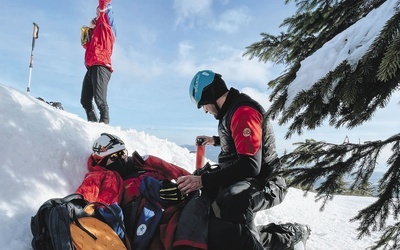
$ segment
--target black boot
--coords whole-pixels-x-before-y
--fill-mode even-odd
[[[303,244],[303,248],[306,249],[306,242],[308,239],[311,233],[311,231],[310,226],[297,223],[294,223],[293,226],[295,230],[295,233],[293,241],[295,241],[294,242],[293,246],[297,246],[299,244]]]
[[[93,109],[89,111],[86,111],[87,116],[87,120],[90,122],[98,122],[98,119],[96,114],[94,110]]]
[[[100,109],[100,119],[99,121],[100,123],[109,124],[109,111],[107,106],[105,109],[104,107],[101,111]]]
[[[291,223],[279,224],[271,223],[267,225],[256,226],[260,234],[260,238],[263,245],[266,250],[279,249],[292,250],[298,248],[302,244],[304,249],[306,249],[306,242],[310,235],[311,231],[309,226],[297,223]]]

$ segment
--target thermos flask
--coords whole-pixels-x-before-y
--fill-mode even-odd
[[[203,145],[201,144],[205,141],[204,140],[203,138],[198,138],[196,141],[196,169],[199,169],[203,167],[205,163],[205,145]]]

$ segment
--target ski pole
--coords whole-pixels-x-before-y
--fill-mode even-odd
[[[28,84],[27,89],[27,93],[30,93],[30,84],[32,71],[33,65],[33,54],[35,43],[35,41],[38,37],[39,30],[39,26],[34,22],[33,23],[34,27],[33,28],[32,47],[30,59],[30,63],[29,68],[30,68],[29,73]]]

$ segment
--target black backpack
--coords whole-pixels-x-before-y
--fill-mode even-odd
[[[85,206],[88,202],[79,194],[71,194],[63,198],[54,198],[43,203],[35,215],[31,219],[31,230],[33,237],[31,244],[34,250],[72,250],[74,249],[71,238],[70,231],[70,225],[72,221],[72,214],[81,214]]]
[[[64,110],[64,108],[61,102],[51,102],[53,101],[49,102],[44,100],[43,98],[39,97],[37,99],[47,103],[48,104],[58,109],[63,110]]]

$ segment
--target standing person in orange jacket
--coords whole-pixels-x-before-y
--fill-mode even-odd
[[[99,4],[97,8],[97,17],[91,20],[90,27],[82,27],[82,45],[85,49],[85,53],[84,62],[87,69],[83,82],[80,102],[85,110],[87,116],[87,120],[93,122],[101,122],[109,125],[109,109],[107,101],[107,91],[108,85],[113,69],[111,63],[111,58],[116,35],[111,0],[99,0]],[[100,113],[100,119],[98,119],[92,102],[93,98]]]

